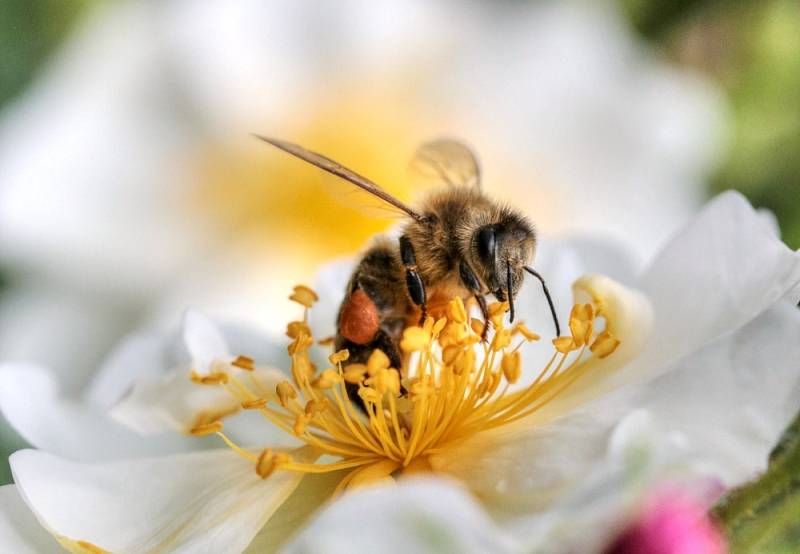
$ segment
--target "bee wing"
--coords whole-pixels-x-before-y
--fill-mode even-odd
[[[321,154],[310,151],[298,145],[277,139],[255,134],[255,137],[284,151],[328,173],[336,176],[355,185],[372,196],[401,211],[417,220],[421,220],[422,216],[404,203],[367,178],[349,169],[335,161]]]
[[[469,147],[459,141],[451,139],[439,139],[421,145],[417,150],[409,166],[409,172],[412,183],[416,186],[432,186],[469,187],[480,188],[480,167],[477,157]]]

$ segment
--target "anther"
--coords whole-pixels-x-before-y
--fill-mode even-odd
[[[327,398],[323,397],[318,400],[312,399],[308,401],[304,409],[305,414],[308,416],[312,416],[318,413],[321,413],[328,409],[330,403]]]
[[[470,321],[470,326],[474,333],[479,336],[483,336],[485,326],[484,322],[473,317]]]
[[[523,323],[519,323],[513,327],[512,331],[512,335],[519,333],[528,341],[536,341],[540,340],[540,336],[536,333],[527,328]]]
[[[300,334],[288,347],[288,353],[293,356],[297,354],[305,351],[313,345],[313,339],[310,335]]]
[[[305,322],[299,321],[293,321],[288,324],[286,334],[289,338],[296,339],[302,335],[311,336],[312,334],[309,326]]]
[[[446,317],[442,317],[435,322],[431,331],[432,335],[436,336],[440,333],[447,323],[448,321]]]
[[[519,350],[513,352],[504,354],[501,361],[501,367],[504,375],[507,381],[512,384],[517,382],[521,374],[521,356]]]
[[[299,437],[305,432],[307,424],[310,420],[310,415],[303,413],[298,415],[295,421],[293,429],[295,435]]]
[[[576,345],[581,346],[590,340],[593,331],[594,309],[592,304],[575,304],[572,309],[569,320],[569,326]]]
[[[232,363],[232,365],[241,369],[249,371],[254,371],[254,360],[248,356],[239,355]]]
[[[364,377],[367,372],[367,366],[363,364],[350,364],[344,368],[344,372],[343,376],[346,383],[359,384],[363,381]]]
[[[445,365],[453,365],[454,363],[462,353],[464,349],[457,345],[449,345],[443,349],[442,354],[442,360]]]
[[[374,349],[367,361],[367,372],[369,375],[373,375],[380,370],[388,368],[390,364],[390,361],[387,355],[380,349]]]
[[[276,393],[278,397],[280,403],[282,407],[286,408],[288,405],[288,400],[297,398],[297,393],[295,389],[291,383],[287,381],[282,381],[276,385]]]
[[[293,292],[289,297],[289,299],[309,308],[318,300],[318,295],[309,287],[302,285],[298,285],[294,287]]]
[[[359,397],[364,401],[370,403],[377,403],[381,398],[381,394],[373,388],[369,387],[360,387],[358,391]]]
[[[331,364],[336,365],[341,362],[343,362],[349,359],[349,352],[347,349],[343,349],[331,354],[328,358]]]
[[[266,398],[258,398],[250,400],[244,401],[241,403],[241,407],[246,410],[251,409],[259,409],[265,407],[268,402]]]
[[[564,336],[562,337],[558,337],[552,340],[552,342],[557,351],[563,354],[568,353],[578,348],[578,344],[577,346],[572,336]]]
[[[192,371],[191,379],[195,382],[200,384],[211,385],[223,384],[228,382],[228,377],[227,373],[221,372],[217,372],[206,375],[202,375]]]
[[[467,319],[467,313],[464,304],[460,297],[457,297],[448,304],[446,313],[449,320],[459,323],[465,323]]]
[[[190,434],[194,436],[204,436],[216,433],[222,430],[223,426],[222,422],[218,420],[211,422],[197,425],[190,430]]]
[[[379,369],[370,378],[365,381],[365,384],[374,388],[381,395],[387,392],[395,395],[400,393],[400,383],[398,371],[391,369]]]
[[[335,370],[330,367],[322,372],[320,376],[313,382],[314,386],[320,389],[328,389],[334,386],[334,385],[343,381],[343,377]]]
[[[509,329],[499,329],[495,334],[492,341],[491,346],[492,351],[499,351],[505,348],[510,345],[511,339],[511,335]]]
[[[605,358],[614,352],[621,342],[610,333],[611,332],[605,331],[600,334],[590,346],[591,351],[600,358]]]
[[[430,343],[431,337],[430,333],[419,327],[409,327],[404,330],[402,339],[400,343],[401,349],[407,352],[420,351],[426,349]]]
[[[267,478],[276,470],[282,466],[291,463],[292,459],[289,454],[282,452],[273,452],[272,449],[265,449],[260,455],[256,463],[256,473],[263,479]]]

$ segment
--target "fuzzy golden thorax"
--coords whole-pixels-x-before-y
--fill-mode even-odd
[[[417,265],[425,283],[435,296],[437,290],[449,297],[468,298],[472,293],[465,288],[459,274],[459,265],[463,259],[480,280],[483,294],[494,294],[498,300],[505,300],[509,285],[513,296],[517,293],[523,280],[523,265],[529,265],[533,260],[536,244],[535,231],[529,221],[509,207],[491,200],[476,188],[453,187],[438,191],[427,198],[422,205],[423,221],[410,221],[404,229],[417,253]],[[491,252],[486,249],[492,243]]]

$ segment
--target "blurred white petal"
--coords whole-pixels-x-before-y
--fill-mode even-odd
[[[285,549],[289,553],[313,552],[340,553],[370,553],[375,552],[396,553],[419,552],[462,553],[514,552],[514,545],[502,535],[477,502],[463,489],[452,481],[430,478],[418,478],[401,481],[397,486],[373,486],[347,495],[328,507]]]
[[[113,299],[100,295],[93,296],[63,289],[55,284],[34,281],[23,286],[4,289],[0,299],[0,360],[35,364],[53,368],[58,373],[66,393],[76,394],[84,387],[104,355],[133,323],[134,315]]]
[[[62,395],[55,377],[51,372],[35,366],[16,364],[1,364],[0,369],[0,409],[11,426],[31,445],[67,458],[79,460],[99,460],[116,459],[180,451],[198,447],[202,443],[177,436],[145,438],[120,425],[110,417],[106,410]]]
[[[61,554],[63,550],[56,540],[41,526],[22,499],[17,489],[13,484],[0,487],[0,551],[17,554]]]
[[[190,371],[185,367],[171,370],[158,379],[145,379],[137,381],[132,391],[110,410],[110,415],[118,422],[141,434],[148,435],[169,432],[188,433],[197,426],[224,418],[239,411],[241,402],[222,387],[198,384],[191,379]],[[266,398],[274,396],[275,385],[286,379],[286,374],[277,370],[258,368],[252,374],[264,391]],[[268,430],[272,430],[277,438],[284,438],[285,433],[266,425],[261,425]],[[263,437],[262,443],[275,443],[268,433],[262,433]],[[247,379],[247,373],[241,372],[242,378]]]
[[[262,526],[296,488],[303,475],[293,472],[278,472],[266,479],[259,477],[251,464],[230,450],[224,450],[100,464],[81,464],[67,461],[45,453],[27,450],[16,453],[10,458],[16,484],[25,501],[45,527],[53,534],[74,541],[85,541],[107,550],[120,553],[165,550],[172,552],[242,552]],[[304,454],[298,451],[296,458],[303,458]]]
[[[192,362],[191,368],[200,374],[207,374],[211,372],[213,365],[217,362],[228,362],[233,359],[223,335],[212,322],[204,315],[194,310],[189,310],[184,314],[183,329],[183,339],[190,354]]]

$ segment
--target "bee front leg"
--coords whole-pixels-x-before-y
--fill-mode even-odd
[[[484,326],[481,335],[481,339],[485,342],[487,338],[489,326],[489,316],[488,309],[485,298],[481,292],[480,282],[472,269],[467,263],[462,260],[460,264],[460,276],[463,283],[468,290],[472,292],[479,306],[484,322]]]
[[[427,317],[426,293],[423,281],[417,269],[415,252],[410,240],[407,236],[404,235],[399,238],[401,259],[406,271],[406,284],[409,295],[413,303],[421,308],[420,326]]]

